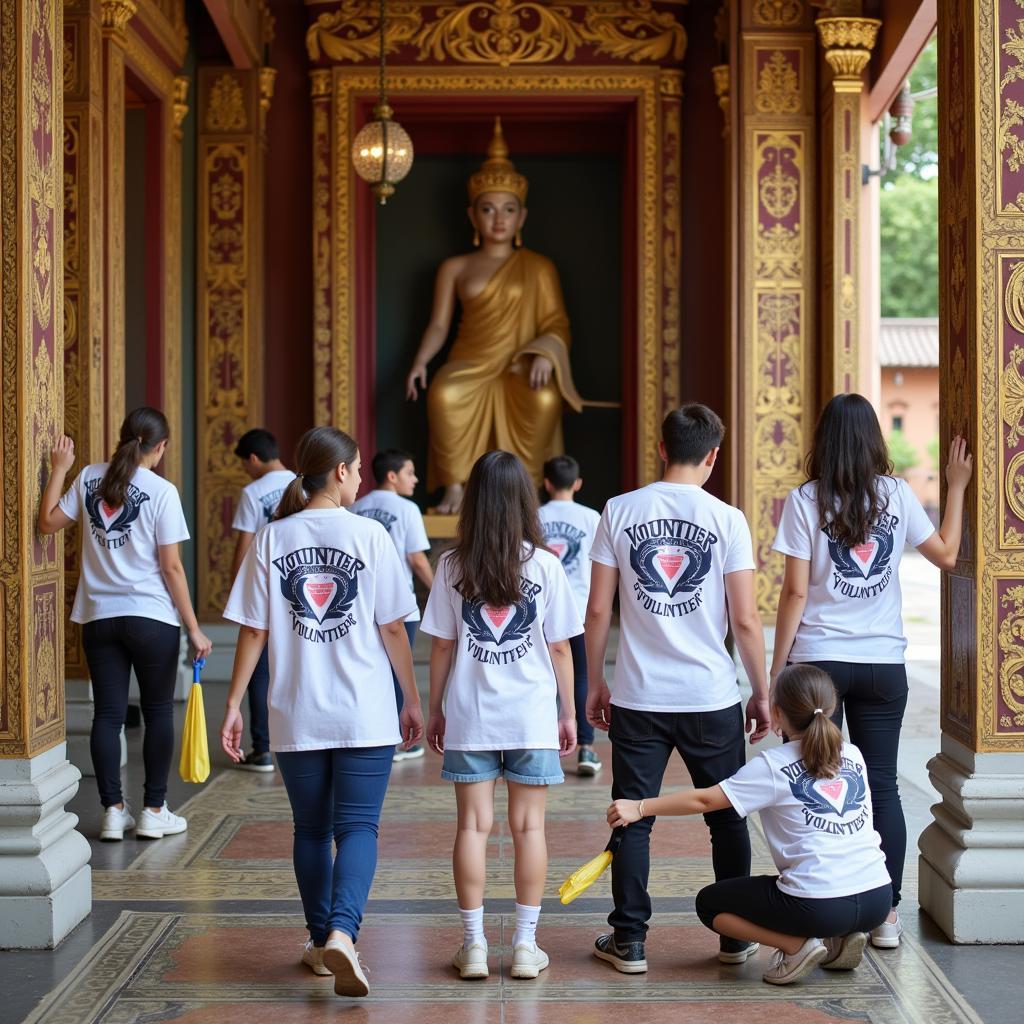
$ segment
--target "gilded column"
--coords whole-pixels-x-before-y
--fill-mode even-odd
[[[311,74],[313,172],[312,188],[313,218],[314,404],[314,423],[319,426],[337,422],[334,417],[335,373],[332,338],[333,310],[333,218],[334,206],[332,198],[333,163],[331,71],[314,69]]]
[[[737,366],[739,375],[736,411],[743,438],[737,441],[739,502],[751,526],[757,564],[757,601],[762,614],[774,615],[784,562],[771,548],[785,496],[802,478],[803,459],[813,426],[812,343],[815,322],[814,35],[809,6],[799,1],[744,0],[740,14],[738,102],[733,123],[738,133],[739,186],[737,236],[739,255]]]
[[[681,234],[681,185],[682,157],[681,150],[683,79],[681,70],[662,70],[659,74],[659,92],[661,135],[661,256],[662,264],[660,309],[661,313],[662,369],[661,416],[679,406],[681,385],[679,356],[680,338]],[[657,476],[657,464],[647,470],[652,479]]]
[[[105,432],[104,274],[103,73],[100,0],[79,0],[64,5],[63,43],[64,47],[63,89],[64,101],[63,168],[64,286],[64,430],[75,439],[79,467],[109,457]],[[65,636],[65,671],[70,680],[86,680],[88,673],[81,645],[80,628],[68,620],[78,580],[80,565],[79,535],[75,529],[65,535],[64,553],[65,583],[62,610],[67,624]]]
[[[209,66],[200,70],[198,103],[197,360],[198,584],[200,615],[219,618],[229,591],[232,542],[231,524],[240,487],[247,482],[232,451],[236,441],[248,428],[261,424],[263,412],[263,186],[259,72]]]
[[[940,353],[943,450],[956,432],[967,436],[976,465],[967,496],[964,537],[956,568],[942,580],[941,750],[928,767],[941,801],[932,808],[934,821],[919,838],[919,902],[955,942],[1024,942],[1024,571],[1024,120],[1024,13],[1013,0],[951,0],[939,5],[940,241]]]
[[[124,209],[125,139],[125,29],[138,8],[135,0],[101,0],[102,28],[102,57],[104,230],[103,235],[104,269],[104,346],[106,425],[104,446],[108,453],[116,447],[120,426],[125,414],[125,240]]]
[[[38,536],[34,525],[49,452],[63,421],[63,139],[62,8],[50,0],[24,0],[0,5],[0,262],[3,276],[0,307],[0,423],[3,514],[0,520],[0,672],[0,821],[5,839],[0,846],[0,947],[51,948],[91,911],[89,845],[74,829],[77,819],[63,809],[78,789],[79,772],[67,762],[64,739],[63,648],[63,549],[59,538]]]
[[[816,25],[826,61],[832,73],[831,85],[823,93],[820,117],[821,163],[821,355],[820,380],[822,401],[827,401],[834,394],[859,390],[859,333],[860,287],[859,254],[861,189],[860,168],[862,75],[869,62],[881,22],[873,18],[833,16],[817,18]]]

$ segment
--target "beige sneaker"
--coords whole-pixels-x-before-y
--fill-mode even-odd
[[[819,963],[823,968],[831,970],[851,970],[860,965],[868,938],[867,932],[854,932],[842,937],[827,938],[823,940],[827,950],[826,958]]]
[[[525,979],[536,979],[540,972],[549,966],[549,959],[546,953],[536,944],[521,943],[514,948],[510,974],[512,978]]]
[[[770,966],[763,976],[765,982],[775,985],[785,985],[797,981],[808,973],[829,954],[825,946],[818,938],[812,938],[807,940],[795,954],[785,955],[782,950],[777,949],[773,955]]]
[[[355,997],[363,997],[369,995],[369,985],[356,952],[351,946],[339,940],[329,940],[324,947],[322,956],[324,966],[335,976],[334,989],[336,994]]]
[[[318,976],[331,976],[331,970],[326,967],[323,961],[323,954],[324,948],[315,946],[310,939],[305,945],[302,957],[302,963],[310,967],[313,973]]]
[[[452,959],[452,965],[459,971],[461,979],[486,979],[489,975],[487,959],[488,946],[475,943],[467,947],[462,945]]]

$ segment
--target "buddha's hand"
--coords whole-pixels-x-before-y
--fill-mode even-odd
[[[406,387],[406,398],[413,401],[417,400],[419,396],[417,385],[426,391],[427,383],[427,368],[425,364],[421,363],[416,363],[412,368],[407,378]]]
[[[536,355],[533,361],[530,372],[529,381],[531,388],[536,389],[546,386],[550,382],[553,371],[553,365],[549,359],[542,355]]]

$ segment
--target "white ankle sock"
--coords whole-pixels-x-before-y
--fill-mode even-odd
[[[487,946],[483,928],[483,905],[477,908],[469,910],[458,909],[462,921],[464,933],[464,945],[467,949],[474,944]]]
[[[523,943],[531,945],[536,944],[536,930],[541,910],[540,906],[527,906],[516,903],[516,925],[512,943],[513,949]]]

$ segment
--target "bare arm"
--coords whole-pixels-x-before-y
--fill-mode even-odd
[[[752,694],[746,709],[746,731],[751,733],[750,740],[753,744],[766,736],[770,727],[770,713],[768,705],[768,689],[765,668],[765,648],[763,628],[756,604],[753,570],[741,570],[724,576],[730,623],[742,662],[751,684]]]
[[[427,742],[436,753],[443,753],[444,743],[445,721],[443,711],[443,697],[454,658],[455,640],[433,637],[429,667],[429,692]]]
[[[443,262],[439,268],[435,282],[434,300],[430,320],[420,342],[407,382],[407,399],[415,400],[418,396],[417,385],[426,389],[427,377],[427,365],[440,351],[446,340],[454,312],[456,297],[456,282],[463,263],[462,257],[453,257]]]
[[[400,722],[404,748],[408,749],[423,737],[424,727],[419,695],[416,686],[412,654],[403,618],[378,626],[387,654],[402,691],[404,699]]]
[[[607,813],[608,824],[612,827],[618,827],[638,821],[643,817],[661,815],[676,816],[711,812],[728,808],[731,804],[720,785],[708,788],[682,791],[668,795],[643,799],[643,815],[640,814],[640,801],[622,799],[614,801],[609,807]]]
[[[585,637],[589,680],[586,716],[589,723],[606,732],[611,722],[610,693],[605,680],[604,669],[613,603],[619,580],[619,573],[617,568],[594,561],[592,565],[591,583],[585,621]]]
[[[212,648],[212,643],[200,630],[190,597],[187,579],[180,559],[179,545],[175,543],[159,546],[159,562],[162,576],[194,649],[196,657],[206,658]]]
[[[407,554],[407,560],[416,578],[420,580],[429,591],[433,584],[434,575],[428,559],[426,553],[422,552],[411,552]]]
[[[955,567],[961,541],[965,491],[971,477],[973,468],[972,456],[968,453],[966,440],[958,436],[952,440],[946,469],[947,487],[946,503],[940,529],[917,547],[924,557],[939,568],[948,572]]]
[[[243,757],[241,747],[243,727],[240,705],[267,640],[268,631],[243,625],[239,631],[224,719],[221,728],[222,749],[237,763]]]
[[[574,693],[574,670],[571,649],[568,640],[565,640],[547,644],[555,675],[559,702],[559,727],[560,757],[572,753],[576,745],[576,715]]]
[[[786,665],[806,605],[809,582],[810,561],[787,555],[785,559],[785,571],[783,583],[779,598],[775,634],[773,658],[770,676],[772,682]]]
[[[247,531],[236,530],[236,544],[232,563],[231,576],[232,580],[236,579],[243,560],[253,541],[255,534]]]
[[[57,442],[51,454],[51,472],[42,495],[38,517],[38,530],[43,535],[54,534],[75,522],[59,508],[58,504],[63,493],[66,476],[74,461],[74,443],[70,437],[62,436]]]

